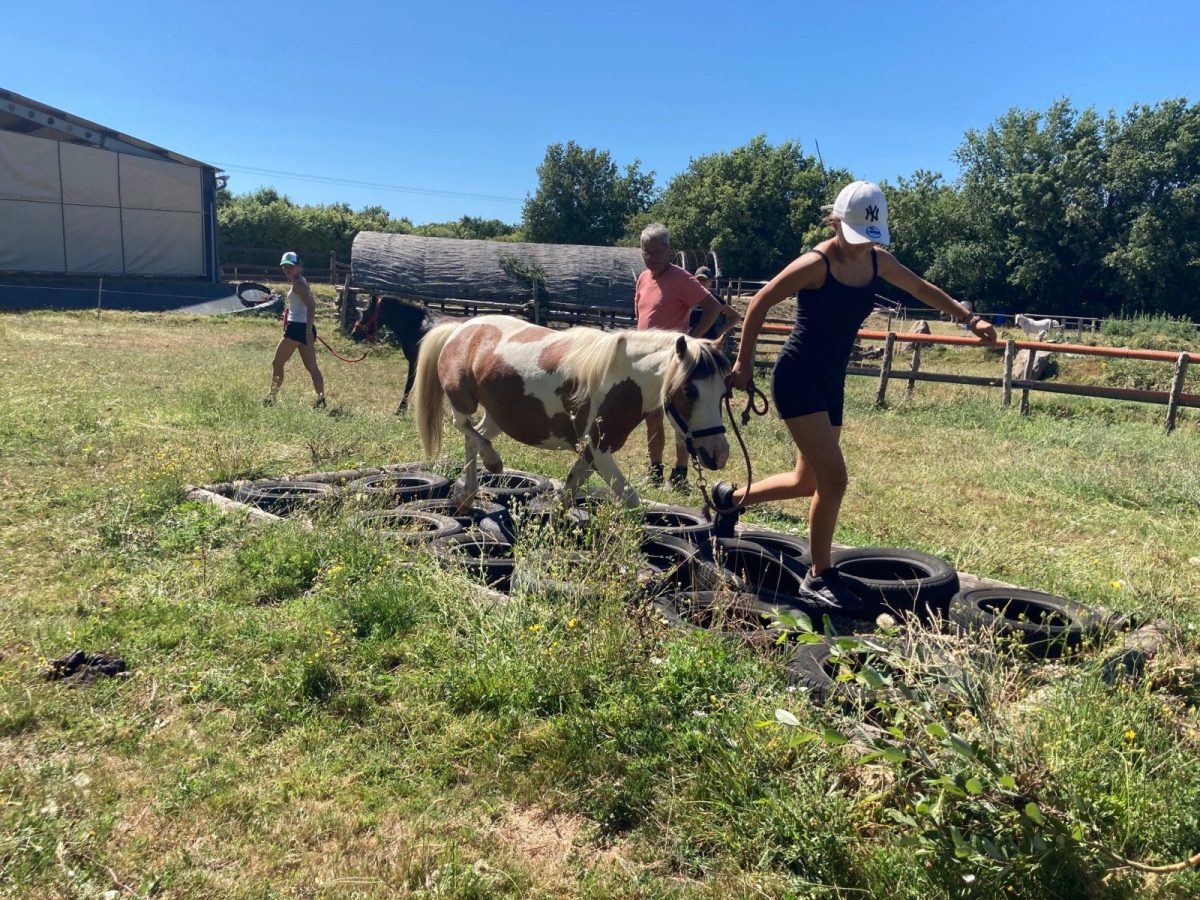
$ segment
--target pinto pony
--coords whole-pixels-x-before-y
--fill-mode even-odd
[[[1038,319],[1032,319],[1022,314],[1017,314],[1014,318],[1015,324],[1022,328],[1027,336],[1036,336],[1039,341],[1043,340],[1047,332],[1051,330],[1063,330],[1060,320],[1050,318]]]
[[[504,464],[490,441],[501,432],[531,447],[575,450],[579,455],[566,480],[565,491],[570,497],[593,468],[629,507],[640,502],[613,459],[635,427],[653,410],[663,406],[695,459],[708,469],[723,469],[730,451],[720,413],[730,363],[710,342],[657,330],[607,332],[581,327],[558,332],[507,316],[489,315],[434,327],[421,343],[413,402],[418,430],[426,458],[435,458],[441,449],[444,399],[449,398],[453,424],[465,437],[464,493],[459,502],[468,502],[477,491],[477,456],[490,472],[500,472]],[[469,419],[481,406],[485,414],[476,426]]]
[[[401,348],[408,363],[408,371],[401,401],[396,412],[397,416],[405,410],[414,382],[420,342],[433,327],[446,318],[422,306],[389,296],[373,295],[369,304],[361,313],[351,332],[351,338],[356,342],[377,343],[381,330],[385,325],[390,333],[390,341]]]

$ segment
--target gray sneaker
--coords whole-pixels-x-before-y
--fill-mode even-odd
[[[801,599],[807,599],[821,606],[851,614],[863,611],[865,605],[861,598],[851,590],[848,584],[842,579],[839,571],[831,566],[815,577],[810,570],[805,576],[800,589]]]

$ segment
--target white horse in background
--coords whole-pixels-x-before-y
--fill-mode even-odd
[[[1059,320],[1050,318],[1032,319],[1022,314],[1017,314],[1014,319],[1015,323],[1024,331],[1027,336],[1036,336],[1039,341],[1043,340],[1048,332],[1052,330],[1062,332],[1062,325]]]

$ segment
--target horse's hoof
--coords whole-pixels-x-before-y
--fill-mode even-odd
[[[488,472],[492,474],[500,474],[503,470],[503,462],[498,458],[493,462],[485,462],[485,467]]]

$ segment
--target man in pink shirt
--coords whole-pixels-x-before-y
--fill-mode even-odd
[[[637,280],[634,302],[638,330],[654,329],[687,332],[690,313],[695,306],[702,307],[702,314],[690,333],[694,337],[704,335],[722,311],[735,323],[740,316],[733,308],[722,304],[703,286],[684,269],[671,263],[671,251],[668,228],[660,223],[652,223],[641,232],[641,252],[646,267]],[[665,443],[663,412],[659,409],[646,416],[651,483],[661,484],[663,479],[663,455]],[[680,441],[675,444],[675,464],[670,477],[671,484],[677,488],[686,488],[688,459],[686,448]]]

